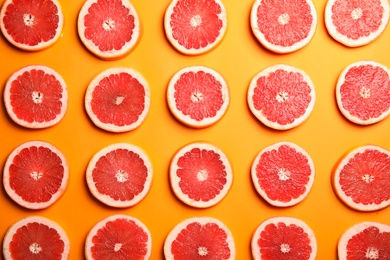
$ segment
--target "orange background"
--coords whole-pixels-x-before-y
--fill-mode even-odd
[[[6,158],[13,149],[24,142],[37,139],[52,143],[64,153],[70,166],[70,182],[64,196],[48,209],[36,211],[23,209],[9,199],[3,188],[0,189],[0,237],[2,238],[10,225],[22,218],[34,215],[45,216],[57,222],[65,229],[71,244],[70,259],[83,259],[84,240],[92,225],[112,214],[123,213],[136,217],[148,227],[152,235],[152,259],[162,259],[164,238],[175,225],[186,218],[196,216],[210,216],[220,219],[231,229],[236,243],[237,259],[250,259],[250,241],[253,232],[262,221],[270,217],[283,215],[299,218],[307,223],[315,232],[318,245],[317,259],[336,259],[337,242],[340,235],[353,224],[368,220],[389,223],[390,208],[370,213],[356,212],[343,205],[333,193],[330,181],[331,171],[341,156],[352,147],[365,144],[376,144],[390,149],[388,134],[390,127],[390,118],[371,126],[357,126],[347,121],[339,112],[335,102],[335,85],[340,72],[349,64],[364,59],[372,59],[390,67],[390,57],[387,53],[390,40],[389,27],[374,43],[358,48],[348,48],[334,41],[327,33],[324,23],[325,0],[315,0],[318,17],[317,30],[310,44],[294,53],[279,55],[265,50],[252,35],[249,24],[249,16],[253,0],[223,0],[228,16],[228,28],[225,37],[219,46],[210,52],[199,56],[185,56],[174,50],[165,38],[163,27],[163,17],[170,0],[131,0],[141,19],[143,33],[140,42],[128,56],[115,61],[104,61],[94,56],[83,47],[77,35],[77,15],[84,1],[80,0],[65,1],[61,2],[65,19],[65,25],[62,38],[51,48],[36,53],[29,53],[13,48],[1,35],[0,42],[0,84],[2,91],[9,76],[19,68],[32,64],[41,64],[49,66],[59,72],[67,83],[69,95],[69,107],[64,119],[57,125],[48,129],[30,130],[15,125],[7,115],[2,101],[0,108],[0,166],[4,166]],[[246,102],[246,94],[250,80],[261,70],[276,63],[285,63],[306,70],[315,85],[317,98],[313,112],[306,122],[294,129],[286,131],[275,131],[264,126],[251,115]],[[144,123],[138,128],[130,132],[118,134],[106,132],[95,127],[88,118],[84,108],[84,93],[91,79],[105,69],[117,66],[126,66],[138,70],[150,84],[152,96],[151,109]],[[117,142],[128,142],[143,148],[151,159],[154,170],[154,178],[151,190],[145,199],[133,207],[126,209],[117,209],[106,207],[94,199],[88,191],[85,180],[85,169],[92,156],[103,147]],[[191,142],[200,140],[207,141],[221,148],[229,158],[234,172],[234,178],[231,190],[222,202],[209,209],[197,209],[186,206],[177,200],[171,191],[168,180],[168,169],[171,157],[181,147]],[[275,208],[270,206],[257,195],[250,179],[250,166],[257,153],[266,146],[279,141],[289,141],[298,144],[310,154],[315,164],[316,174],[314,185],[307,198],[298,205],[288,208]],[[206,129],[191,129],[177,122],[171,115],[166,104],[165,95],[167,85],[172,75],[180,69],[192,65],[203,65],[212,67],[224,76],[230,88],[231,102],[226,115],[216,124]]]

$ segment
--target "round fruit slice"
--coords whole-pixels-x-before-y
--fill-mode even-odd
[[[390,250],[389,246],[390,236],[390,226],[380,223],[367,221],[355,225],[349,228],[340,238],[338,244],[338,259],[342,260],[353,259],[390,259]]]
[[[251,243],[252,255],[254,260],[269,259],[302,259],[313,260],[316,258],[317,250],[317,244],[315,236],[311,228],[305,223],[299,219],[288,217],[273,217],[262,222],[254,232]]]
[[[236,251],[233,237],[230,231],[222,222],[217,219],[209,217],[194,217],[182,221],[171,230],[166,239],[164,245],[164,251],[165,259],[171,260],[178,259],[235,259]]]
[[[78,33],[81,40],[87,49],[96,56],[107,60],[118,59],[126,55],[133,49],[140,39],[141,29],[140,21],[137,12],[129,0],[86,0],[79,13],[78,20]]]
[[[253,183],[257,191],[261,196],[265,200],[273,206],[285,207],[297,204],[306,198],[312,187],[315,173],[314,164],[308,153],[302,148],[290,142],[279,142],[263,149],[256,157],[251,168],[251,175]]]
[[[164,26],[166,35],[169,41],[177,51],[187,55],[195,55],[204,53],[214,48],[222,41],[227,29],[227,14],[223,3],[219,0],[205,0],[201,1],[195,0],[172,0],[165,13]]]
[[[373,145],[366,145],[354,149],[344,156],[333,173],[332,180],[334,191],[341,201],[351,208],[361,211],[372,211],[382,209],[390,205],[390,152],[380,147]]]
[[[267,49],[276,53],[289,53],[302,48],[310,42],[315,33],[317,22],[317,15],[315,7],[311,0],[298,0],[294,1],[276,0],[256,0],[252,6],[251,15],[251,29],[258,41]]]
[[[62,77],[55,71],[48,67],[40,65],[31,65],[22,68],[13,73],[6,83],[4,91],[4,101],[7,112],[11,119],[16,123],[24,127],[37,129],[46,128],[57,124],[64,116],[66,112],[68,103],[68,96],[67,87]]]
[[[92,80],[87,89],[85,96],[85,105],[86,111],[90,118],[96,126],[107,131],[114,132],[124,132],[132,130],[140,126],[145,119],[150,109],[150,90],[147,82],[139,72],[129,68],[111,68],[102,72]]]
[[[30,51],[37,51],[47,48],[57,42],[62,35],[62,32],[64,24],[64,19],[61,7],[57,0],[6,0],[3,5],[0,14],[0,28],[5,38],[13,45],[23,50]]]
[[[11,152],[6,161],[3,173],[3,182],[5,190],[9,197],[17,203],[22,206],[29,209],[41,209],[49,207],[59,199],[65,191],[68,183],[69,175],[69,170],[67,162],[63,154],[55,147],[47,142],[39,141],[29,141],[19,146]]]
[[[172,78],[168,86],[167,93],[167,98],[169,107],[173,115],[181,122],[188,126],[196,128],[200,128],[209,126],[221,119],[226,112],[230,102],[227,84],[223,77],[217,72],[210,68],[202,66],[194,66],[190,67],[187,67],[177,72]]]
[[[332,38],[346,46],[353,47],[362,46],[374,41],[377,37],[381,35],[388,23],[390,9],[388,0],[363,0],[359,1],[351,0],[328,0],[325,10],[325,24],[329,34]]]
[[[93,196],[108,206],[123,208],[132,206],[138,203],[146,196],[150,189],[152,181],[152,165],[146,153],[140,148],[130,144],[124,143],[116,143],[108,146],[102,149],[94,155],[90,161],[86,171],[86,178],[88,186]]]
[[[381,64],[373,61],[360,61],[350,65],[343,70],[338,80],[336,88],[336,98],[339,109],[346,118],[352,122],[362,125],[367,125],[379,122],[385,118],[390,114],[390,70]]]
[[[68,259],[70,248],[70,244],[65,232],[58,224],[44,217],[32,216],[21,220],[12,225],[8,230],[3,241],[3,254],[5,260],[22,259],[63,260]]]
[[[173,191],[178,198],[187,205],[199,208],[204,208],[213,206],[222,200],[226,196],[232,185],[233,176],[231,167],[227,157],[220,149],[208,143],[196,142],[187,145],[179,150],[174,156],[171,162],[170,169],[170,182]]]
[[[136,218],[125,215],[113,215],[104,219],[99,222],[92,228],[87,236],[85,243],[85,255],[87,260],[100,259],[150,259],[152,243],[151,242],[151,234],[145,225]]]
[[[315,103],[315,92],[313,83],[307,74],[300,69],[288,65],[278,64],[267,68],[256,75],[251,82],[248,91],[247,99],[249,107],[254,116],[265,125],[271,128],[279,130],[285,130],[293,128],[301,124],[308,118],[312,111]]]

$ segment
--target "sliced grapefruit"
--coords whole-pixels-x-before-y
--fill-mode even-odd
[[[173,192],[181,201],[190,206],[200,208],[205,208],[213,206],[218,203],[226,196],[230,189],[232,184],[233,178],[232,170],[228,159],[221,149],[208,143],[200,142],[194,142],[183,147],[176,153],[172,159],[170,167],[170,181]]]
[[[99,74],[92,80],[87,89],[85,96],[85,108],[87,113],[94,124],[98,127],[107,131],[114,132],[126,132],[135,129],[141,125],[149,112],[150,106],[150,91],[148,83],[140,73],[130,68],[122,68],[118,67],[105,70]]]
[[[311,0],[298,0],[294,1],[276,0],[256,0],[253,4],[251,12],[251,29],[258,41],[267,49],[276,53],[289,53],[302,48],[308,44],[315,34],[317,22],[317,15],[315,7]]]
[[[13,73],[8,80],[5,86],[4,93],[4,101],[6,110],[11,119],[16,123],[24,127],[37,129],[50,127],[57,124],[64,117],[67,110],[68,103],[68,95],[66,83],[58,73],[49,67],[41,65],[31,65],[22,68]]]
[[[350,47],[356,47],[365,45],[373,41],[380,36],[388,24],[390,11],[389,2],[386,0],[363,0],[359,1],[351,0],[328,0],[325,9],[325,24],[328,32],[331,37],[338,42]]]
[[[273,217],[262,222],[257,228],[252,237],[251,245],[252,255],[254,260],[269,259],[303,259],[312,260],[316,259],[317,249],[317,244],[314,232],[306,223],[298,219],[290,217]]]
[[[169,260],[194,259],[235,259],[236,251],[233,237],[229,229],[220,220],[209,217],[194,217],[185,220],[176,225],[169,233],[165,240],[164,247],[164,251],[165,259]]]
[[[85,255],[87,260],[102,259],[150,259],[152,245],[151,240],[151,235],[147,227],[139,220],[133,217],[127,216],[128,215],[116,214],[118,215],[113,215],[106,218],[97,223],[90,231],[87,236],[85,243]]]
[[[200,128],[209,126],[215,123],[223,117],[227,110],[230,102],[228,86],[223,77],[216,71],[210,68],[202,66],[191,66],[180,70],[173,76],[169,83],[167,91],[167,99],[170,110],[175,117],[181,122],[188,126],[196,128]]]
[[[279,130],[285,130],[293,128],[304,122],[310,115],[314,107],[316,97],[313,83],[310,78],[303,70],[288,65],[278,64],[267,68],[258,73],[252,80],[248,89],[247,100],[250,110],[258,120],[268,127]]]
[[[336,194],[343,203],[352,208],[359,211],[374,211],[390,206],[390,152],[376,145],[365,145],[354,149],[344,156],[338,164],[332,175],[332,180],[333,188]]]
[[[134,7],[129,0],[86,0],[79,13],[78,20],[78,33],[82,42],[89,51],[98,57],[109,60],[118,59],[126,55],[133,49],[140,39],[141,35],[141,29],[140,20]]]
[[[30,51],[38,51],[47,48],[57,42],[62,35],[62,32],[64,24],[64,17],[59,2],[56,0],[6,0],[3,5],[0,12],[0,28],[5,38],[13,45],[23,50]]]
[[[373,61],[359,61],[347,66],[343,71],[339,77],[336,88],[336,98],[339,109],[344,116],[350,121],[360,125],[367,125],[379,122],[385,118],[390,114],[390,70],[380,63]]]
[[[70,248],[70,244],[64,229],[55,222],[46,218],[37,216],[31,216],[14,223],[8,230],[3,241],[3,254],[5,260],[24,259],[60,260],[64,260],[68,259]]]
[[[118,143],[107,146],[96,153],[89,162],[86,172],[86,178],[89,189],[94,197],[108,206],[121,208],[133,206],[142,200],[148,193],[151,187],[153,170],[151,163],[146,153],[140,147],[125,143]]]
[[[366,221],[357,224],[349,228],[340,238],[338,244],[338,256],[340,260],[355,259],[390,259],[390,249],[389,245],[390,237],[390,226],[382,223]]]
[[[20,145],[11,152],[6,161],[3,172],[3,183],[6,192],[13,201],[22,206],[29,209],[41,209],[49,207],[57,201],[64,193],[68,183],[69,175],[69,170],[67,162],[64,156],[60,150],[51,144],[41,141],[30,141]]]
[[[214,48],[222,41],[227,29],[227,13],[221,0],[205,0],[201,1],[195,0],[172,0],[165,13],[164,22],[165,33],[169,41],[176,50],[187,55],[195,55],[204,53]]]
[[[313,161],[308,153],[302,148],[295,144],[288,142],[279,142],[265,148],[259,152],[254,161],[251,168],[251,177],[256,190],[264,200],[274,206],[283,207],[292,206],[299,203],[306,198],[312,187],[314,180],[315,170]]]

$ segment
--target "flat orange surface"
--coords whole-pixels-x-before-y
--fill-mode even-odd
[[[20,144],[32,140],[44,140],[57,146],[67,158],[70,168],[70,182],[64,196],[48,209],[36,211],[23,209],[12,202],[1,187],[0,192],[0,237],[2,238],[10,225],[22,218],[34,215],[45,216],[57,222],[65,229],[71,244],[70,259],[83,259],[84,238],[95,223],[112,214],[122,213],[136,217],[148,227],[152,235],[152,259],[163,259],[163,245],[165,237],[175,225],[186,218],[196,216],[210,216],[220,219],[231,229],[236,243],[237,259],[251,259],[250,244],[252,233],[263,220],[273,216],[291,216],[303,220],[314,230],[318,245],[317,259],[336,259],[337,238],[349,227],[359,222],[369,220],[390,224],[390,208],[370,213],[353,211],[340,202],[332,190],[330,179],[332,170],[342,155],[351,148],[365,144],[375,144],[390,149],[390,118],[371,126],[358,126],[349,122],[339,113],[335,100],[335,85],[340,73],[347,65],[360,60],[371,59],[390,67],[390,57],[387,53],[390,40],[390,27],[372,44],[357,48],[348,48],[336,42],[328,35],[324,23],[324,11],[327,0],[314,0],[318,15],[317,30],[310,44],[294,53],[279,55],[265,50],[254,38],[249,25],[249,16],[253,0],[223,0],[228,14],[228,29],[225,37],[219,46],[206,54],[195,56],[185,56],[174,50],[165,37],[163,27],[163,17],[170,0],[147,1],[143,0],[132,0],[142,22],[143,32],[140,42],[128,56],[115,61],[100,60],[85,49],[78,37],[76,24],[78,13],[84,1],[80,0],[65,1],[61,1],[65,18],[65,25],[62,38],[51,48],[35,53],[24,52],[13,47],[1,36],[0,41],[0,84],[2,91],[9,76],[19,68],[32,64],[41,64],[49,66],[61,74],[67,83],[69,95],[69,108],[64,118],[57,126],[41,130],[30,130],[15,125],[5,111],[3,99],[0,108],[0,162],[2,168],[9,153]],[[296,128],[286,131],[275,131],[264,126],[252,116],[246,102],[246,94],[251,78],[264,68],[282,62],[307,71],[315,86],[317,98],[314,110],[306,122]],[[106,132],[95,127],[89,119],[84,109],[84,94],[91,79],[105,69],[117,66],[126,66],[138,70],[149,82],[152,94],[151,110],[143,124],[138,128],[130,132],[118,134]],[[93,198],[86,187],[85,170],[90,159],[99,149],[117,142],[128,142],[143,148],[151,159],[154,170],[153,186],[146,198],[134,207],[126,209],[117,209],[106,207]],[[230,159],[234,174],[233,186],[223,201],[210,209],[197,209],[186,206],[177,200],[170,188],[168,180],[168,167],[173,154],[181,147],[191,142],[200,140],[209,142],[221,148]],[[250,178],[251,162],[262,148],[279,141],[289,141],[298,144],[310,154],[315,164],[316,174],[314,185],[307,198],[296,206],[285,208],[273,208],[257,195]],[[214,68],[224,76],[229,85],[231,97],[230,107],[221,121],[206,129],[193,129],[186,127],[175,120],[168,110],[165,98],[167,84],[175,72],[189,65],[204,65]]]

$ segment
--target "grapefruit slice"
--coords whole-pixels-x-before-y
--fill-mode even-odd
[[[325,9],[325,25],[330,36],[335,40],[346,46],[353,47],[363,46],[373,41],[380,36],[388,24],[390,8],[388,0],[363,0],[359,1],[349,0],[328,0]]]
[[[260,196],[270,204],[274,206],[283,207],[292,206],[297,204],[306,198],[312,187],[314,180],[315,170],[313,161],[308,153],[302,148],[295,144],[288,142],[279,142],[265,148],[259,152],[254,161],[251,168],[251,177],[256,190]]]
[[[79,13],[78,20],[78,33],[82,42],[89,51],[101,59],[109,60],[118,59],[129,53],[135,46],[138,42],[141,36],[141,29],[140,20],[136,10],[129,0],[86,0]]]
[[[147,227],[139,220],[133,217],[127,216],[128,215],[116,214],[118,215],[113,215],[106,218],[97,223],[90,231],[87,236],[85,243],[85,255],[87,260],[100,259],[149,259],[151,252],[151,235]]]
[[[20,145],[11,152],[6,161],[3,173],[3,182],[5,190],[9,197],[18,204],[29,209],[43,209],[48,207],[55,203],[64,193],[68,183],[69,175],[69,170],[67,162],[61,151],[51,144],[41,141],[30,141]]]
[[[317,250],[317,244],[314,232],[312,230],[306,223],[298,219],[290,217],[273,217],[262,222],[257,228],[252,237],[251,245],[252,255],[254,260],[269,259],[302,259],[313,260],[316,258]]]
[[[390,226],[382,223],[366,221],[357,224],[349,228],[340,238],[338,244],[338,256],[340,260],[355,259],[390,259],[390,250],[389,246],[390,236]]]
[[[268,127],[278,130],[287,130],[296,127],[305,121],[311,113],[314,107],[316,97],[313,83],[310,78],[303,70],[288,65],[278,64],[267,68],[258,73],[252,80],[248,89],[247,100],[250,110],[258,120]]]
[[[339,109],[344,116],[350,121],[360,125],[368,125],[376,123],[387,117],[390,113],[390,70],[385,66],[374,61],[359,61],[347,66],[343,71],[339,77],[336,88],[336,98]]]
[[[26,51],[37,51],[45,49],[57,42],[62,35],[62,32],[64,24],[64,17],[59,2],[56,0],[6,0],[3,5],[0,12],[0,28],[5,38],[14,46]]]
[[[56,223],[46,218],[37,216],[31,216],[14,223],[8,230],[3,241],[3,254],[5,260],[20,259],[31,259],[54,260],[64,260],[68,259],[70,248],[70,243],[64,230]]]
[[[173,47],[178,51],[187,55],[196,55],[204,53],[214,48],[222,41],[227,29],[227,13],[221,0],[205,0],[201,1],[195,0],[172,0],[165,13],[164,22],[165,31],[167,38]]]
[[[217,147],[208,143],[200,142],[195,142],[182,147],[173,157],[171,163],[169,172],[171,186],[174,193],[181,201],[190,206],[200,208],[205,208],[213,206],[218,203],[226,196],[230,189],[232,184],[233,178],[232,170],[228,159],[224,153]]]
[[[33,128],[37,129],[46,128],[55,125],[64,118],[67,109],[68,95],[66,83],[58,73],[49,67],[41,65],[31,65],[22,68],[13,73],[6,83],[4,91],[4,100],[6,111],[12,120],[19,125],[28,128]]]
[[[251,15],[250,20],[252,32],[260,43],[267,49],[276,53],[289,53],[301,49],[309,43],[315,34],[317,22],[317,15],[315,7],[311,0],[298,0],[294,1],[276,0],[256,0],[253,4],[251,11]]]
[[[390,205],[390,152],[376,145],[365,145],[360,147],[356,148],[351,151],[341,159],[332,175],[332,182],[335,193],[343,203],[352,208],[359,211],[373,211],[385,208]]]
[[[87,89],[85,96],[85,108],[88,115],[94,124],[98,127],[107,131],[114,132],[125,132],[130,131],[140,126],[146,118],[150,108],[150,91],[148,83],[140,73],[132,69],[118,67],[105,70],[99,74],[92,80]]]
[[[182,221],[172,229],[166,238],[164,245],[164,251],[165,259],[169,260],[182,259],[235,259],[236,251],[233,237],[229,229],[220,220],[209,217],[193,217]]]
[[[121,208],[133,206],[142,200],[148,193],[151,187],[153,170],[150,160],[144,151],[140,147],[125,143],[118,143],[107,146],[96,153],[89,162],[86,172],[86,178],[89,189],[94,197],[108,206]]]
[[[227,84],[223,77],[217,72],[210,68],[202,66],[191,66],[180,70],[173,76],[169,83],[167,91],[167,97],[168,105],[173,115],[181,122],[190,127],[199,128],[210,126],[220,120],[226,112],[230,102]]]

